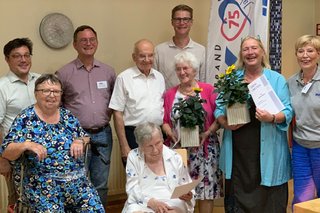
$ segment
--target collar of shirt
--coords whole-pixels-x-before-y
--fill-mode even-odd
[[[14,72],[10,71],[9,71],[7,75],[8,78],[11,83],[17,82],[19,82],[17,81],[22,82],[20,79]],[[28,75],[28,82],[29,82],[37,76],[33,73],[29,72]]]
[[[141,77],[150,78],[155,78],[155,74],[153,69],[152,67],[148,76],[147,76],[140,71],[137,66],[135,66],[134,71],[133,78]]]
[[[183,48],[185,49],[189,48],[193,48],[194,47],[194,43],[192,39],[190,38],[188,45],[185,47]],[[168,42],[168,46],[172,48],[178,48],[173,41],[173,39]]]
[[[75,61],[76,66],[79,71],[81,68],[84,68],[84,65],[78,57]],[[93,68],[96,67],[100,67],[101,66],[99,61],[98,61],[95,59],[94,58],[93,64]]]
[[[312,78],[310,82],[313,81],[319,81],[320,79],[320,68],[319,65],[315,74]],[[304,83],[302,79],[301,80],[301,75],[302,71],[301,71],[297,74],[296,79],[297,83],[298,81],[303,87],[304,85]]]

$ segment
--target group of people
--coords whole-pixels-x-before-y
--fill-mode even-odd
[[[318,120],[318,114],[319,106],[316,100],[319,95],[318,88],[320,84],[318,62],[320,58],[320,38],[312,35],[304,35],[297,39],[295,46],[295,53],[300,69],[297,73],[286,81],[282,75],[270,69],[267,54],[260,39],[252,36],[242,39],[236,69],[238,77],[249,83],[264,75],[279,98],[284,107],[279,113],[272,114],[265,110],[257,109],[251,97],[247,102],[251,121],[246,124],[228,125],[226,107],[219,99],[216,100],[217,106],[215,113],[215,117],[224,130],[221,148],[220,166],[225,176],[225,211],[230,213],[237,212],[286,212],[288,201],[288,180],[293,176],[293,184],[294,196],[292,205],[319,197],[320,189],[320,168],[318,163],[320,147]],[[288,128],[292,128],[292,156],[290,153],[288,139]]]
[[[112,116],[127,177],[126,190],[128,197],[122,212],[194,212],[196,199],[201,213],[212,213],[215,199],[225,196],[225,211],[229,213],[242,212],[286,212],[288,200],[288,180],[294,175],[294,204],[315,198],[320,192],[320,166],[318,162],[320,146],[317,99],[320,95],[318,60],[320,56],[320,40],[317,36],[306,35],[299,38],[295,47],[296,57],[301,70],[287,81],[281,74],[270,69],[267,53],[260,39],[252,36],[242,39],[236,68],[237,76],[248,84],[264,74],[285,108],[276,115],[257,108],[251,98],[247,101],[251,122],[239,125],[229,125],[227,121],[226,106],[222,104],[211,83],[205,83],[205,48],[191,39],[189,34],[193,21],[193,11],[188,5],[179,5],[173,8],[171,21],[175,34],[170,41],[154,46],[150,40],[142,39],[134,44],[132,56],[135,65],[116,75],[113,68],[95,59],[98,42],[97,32],[90,26],[82,25],[74,31],[73,45],[78,54],[77,58],[61,68],[54,74],[39,75],[31,72],[32,42],[26,38],[17,38],[7,43],[4,48],[4,54],[10,70],[8,74],[0,79],[0,124],[1,128],[0,173],[6,177],[9,194],[9,204],[14,205],[17,201],[36,212],[104,212],[107,207],[108,179],[113,138],[110,123]],[[173,105],[179,101],[195,95],[194,88],[201,88],[200,97],[206,101],[202,105],[206,113],[204,127],[200,133],[200,146],[187,148],[187,166],[183,162],[181,156],[170,148],[178,142]],[[196,188],[174,199],[169,199],[175,187],[201,177],[202,179]],[[292,160],[287,139],[287,132],[290,125],[293,129]],[[219,143],[216,131],[220,128],[224,129],[222,141]],[[84,149],[89,142],[90,147],[85,158]],[[223,172],[225,176],[225,185],[223,190]]]

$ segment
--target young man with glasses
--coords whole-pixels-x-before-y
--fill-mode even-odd
[[[205,47],[195,42],[190,38],[189,33],[193,24],[193,9],[186,5],[180,4],[182,5],[178,5],[172,9],[171,20],[171,24],[174,30],[175,34],[172,39],[166,42],[160,44],[156,46],[155,51],[154,68],[162,73],[165,79],[166,87],[167,89],[179,84],[179,81],[173,68],[174,66],[174,56],[183,51],[188,51],[194,54],[200,62],[199,72],[196,78],[205,83]]]
[[[112,144],[112,134],[109,122],[114,111],[108,107],[111,96],[113,91],[116,75],[113,68],[95,59],[94,56],[98,46],[98,40],[96,31],[90,26],[83,25],[75,29],[73,45],[79,56],[56,72],[62,83],[63,92],[62,97],[62,102],[63,106],[71,111],[79,120],[81,125],[90,136],[91,148],[88,153],[89,171],[90,179],[97,190],[103,205],[105,209],[107,205],[108,182]]]
[[[30,70],[32,63],[31,59],[33,46],[32,42],[27,38],[17,38],[10,41],[4,46],[3,51],[6,61],[9,67],[9,72],[4,76],[0,80],[0,145],[3,139],[6,135],[15,117],[25,108],[35,103],[34,90],[34,85],[36,80],[39,76],[39,74],[30,72]],[[16,193],[11,172],[11,167],[8,161],[1,157],[2,150],[0,150],[0,174],[5,176],[7,183],[9,196],[8,196],[9,212],[13,210],[13,206],[18,198]]]

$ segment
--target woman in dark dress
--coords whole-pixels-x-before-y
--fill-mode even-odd
[[[246,82],[250,83],[264,74],[284,106],[284,109],[278,113],[272,114],[265,110],[259,109],[255,106],[252,99],[249,99],[247,103],[249,109],[251,121],[250,123],[237,125],[228,125],[225,109],[225,105],[217,100],[217,107],[215,111],[215,116],[224,129],[223,141],[221,151],[220,166],[226,176],[225,189],[225,211],[228,213],[234,212],[245,213],[285,213],[288,200],[288,189],[287,182],[291,178],[290,155],[287,140],[287,130],[292,117],[292,109],[290,104],[289,93],[285,78],[280,74],[269,69],[269,65],[266,53],[260,39],[249,36],[242,40],[240,49],[239,58],[237,62],[237,73],[239,77],[243,77]]]

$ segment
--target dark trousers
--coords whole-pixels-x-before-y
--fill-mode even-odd
[[[125,126],[125,133],[128,144],[131,149],[134,149],[138,147],[138,144],[136,143],[135,134],[134,136],[134,131],[136,127],[134,126]],[[126,158],[122,158],[122,162],[124,166],[125,168],[126,166],[127,159]]]

